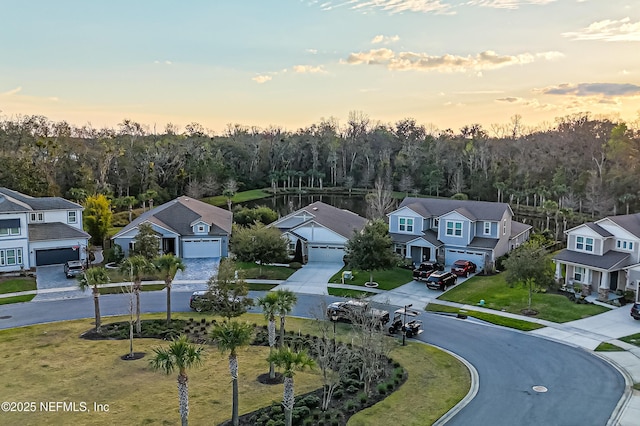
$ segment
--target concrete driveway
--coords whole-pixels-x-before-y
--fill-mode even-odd
[[[282,284],[274,289],[288,289],[296,293],[319,294],[328,295],[327,286],[330,278],[342,269],[344,265],[342,262],[337,263],[319,262],[311,262],[306,264],[300,269],[294,273]]]
[[[391,290],[370,297],[371,300],[381,303],[398,306],[404,306],[409,303],[413,304],[413,307],[419,309],[425,309],[426,305],[435,300],[444,293],[440,290],[435,290],[429,289],[424,281],[418,281],[414,280],[408,283]],[[448,288],[447,290],[454,288],[467,280],[468,278],[458,276],[456,285]]]
[[[174,279],[176,281],[207,281],[212,276],[216,274],[220,262],[220,258],[195,258],[191,259],[182,259],[185,266],[185,271],[178,271]]]
[[[36,282],[38,291],[39,290],[74,287],[78,287],[78,281],[74,278],[66,278],[64,271],[64,265],[58,265],[38,266],[36,269]],[[79,290],[61,292],[45,293],[38,293],[33,300],[36,301],[74,298],[85,297],[89,297],[91,293],[90,289],[85,292]]]

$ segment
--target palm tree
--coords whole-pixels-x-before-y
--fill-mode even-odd
[[[270,356],[273,352],[276,341],[276,329],[275,318],[277,311],[278,294],[275,292],[269,292],[263,297],[257,299],[257,305],[261,307],[264,315],[268,322],[268,335],[270,351]],[[270,361],[269,374],[270,379],[275,379],[275,372],[274,363]]]
[[[285,318],[288,313],[290,313],[297,301],[297,297],[295,293],[290,290],[286,289],[281,289],[274,291],[277,296],[276,311],[280,317],[280,340],[279,347],[282,348],[284,344],[285,328]]]
[[[142,278],[144,274],[154,272],[156,267],[142,255],[135,255],[127,258],[121,263],[120,270],[123,274],[128,275],[133,284],[132,289],[135,295],[136,301],[136,333],[141,335],[140,306],[140,293],[142,285]]]
[[[223,353],[229,351],[229,368],[232,380],[232,426],[238,426],[239,422],[238,411],[238,372],[237,349],[241,347],[246,346],[250,343],[253,332],[253,326],[247,323],[240,323],[236,321],[223,321],[225,322],[215,324],[211,331],[210,336],[216,343],[219,350]]]
[[[150,361],[150,366],[154,371],[161,370],[168,375],[177,369],[178,373],[177,384],[178,382],[179,409],[182,426],[188,426],[189,405],[187,369],[192,367],[202,365],[202,360],[203,348],[195,346],[189,342],[186,336],[181,336],[170,344],[168,348],[154,348],[155,355]]]
[[[315,361],[307,355],[305,351],[294,352],[288,347],[279,349],[277,352],[269,355],[268,360],[277,366],[283,368],[284,381],[283,404],[285,415],[285,426],[292,426],[292,412],[295,398],[294,389],[294,379],[295,371],[302,371],[307,366],[311,367],[315,366]]]
[[[92,267],[87,269],[79,279],[79,286],[82,291],[86,291],[87,288],[92,287],[92,292],[94,301],[95,319],[95,331],[100,334],[101,328],[101,320],[99,300],[100,295],[98,285],[108,283],[110,280],[108,273],[104,267]]]
[[[165,254],[154,259],[153,263],[160,274],[165,283],[165,287],[167,292],[166,298],[167,318],[167,325],[169,325],[171,321],[171,288],[172,282],[178,270],[183,271],[185,270],[185,266],[180,258],[172,254]]]

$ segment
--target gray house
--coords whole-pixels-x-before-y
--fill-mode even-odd
[[[172,253],[181,258],[213,258],[226,257],[228,253],[228,247],[232,226],[232,213],[226,210],[192,198],[182,196],[144,213],[129,224],[112,237],[114,243],[120,245],[127,256],[134,245],[139,226],[144,223],[149,223],[157,234],[159,253]]]
[[[83,230],[82,221],[83,206],[59,197],[33,197],[5,188],[0,188],[0,272],[7,272],[39,266],[64,263],[69,260],[85,260],[87,256],[87,248],[90,235]]]
[[[449,265],[460,259],[469,260],[477,264],[480,269],[495,262],[496,258],[512,250],[529,239],[531,226],[513,221],[513,212],[508,204],[492,202],[429,198],[420,198],[408,197],[403,200],[398,209],[389,214],[389,229],[394,245],[394,250],[405,258],[411,259],[414,264],[424,261],[437,261]]]
[[[301,250],[303,257],[310,262],[343,262],[345,245],[354,233],[363,229],[368,220],[350,211],[340,209],[322,202],[318,201],[277,220],[268,226],[278,228],[289,241],[290,252]]]

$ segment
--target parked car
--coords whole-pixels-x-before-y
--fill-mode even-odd
[[[349,301],[334,302],[327,306],[327,317],[332,321],[345,321],[350,322],[359,317],[365,316],[371,318],[377,319],[383,325],[389,322],[390,316],[388,311],[371,307],[368,302],[360,300],[347,300]]]
[[[475,273],[477,268],[476,264],[470,261],[466,260],[458,260],[454,262],[451,268],[451,272],[458,276],[462,276],[467,277],[471,273]]]
[[[79,260],[74,260],[68,261],[64,264],[64,272],[67,278],[71,278],[79,276],[84,273],[84,263]]]
[[[633,303],[631,307],[630,314],[635,320],[640,320],[640,303]]]
[[[413,276],[414,280],[426,280],[433,272],[440,271],[444,271],[444,266],[437,262],[422,262],[417,268],[413,270]]]
[[[450,272],[437,272],[433,273],[427,278],[426,285],[429,289],[439,289],[443,291],[448,287],[456,284],[457,280],[457,276]]]

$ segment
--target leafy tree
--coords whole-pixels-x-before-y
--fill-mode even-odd
[[[278,312],[278,294],[275,292],[268,292],[265,296],[257,299],[257,304],[262,310],[265,317],[268,321],[268,339],[270,350],[270,354],[272,354],[276,343],[276,330],[275,317]],[[270,361],[269,376],[271,379],[275,379],[275,372],[274,363]]]
[[[154,259],[153,263],[164,281],[167,294],[166,297],[167,319],[167,325],[169,325],[171,321],[171,290],[172,282],[178,270],[183,271],[185,270],[185,266],[180,258],[172,254],[165,254]]]
[[[87,197],[84,206],[85,210],[83,216],[84,228],[92,236],[92,244],[102,246],[104,240],[111,225],[112,214],[109,200],[102,194]]]
[[[305,351],[294,352],[288,347],[280,349],[276,352],[269,355],[268,360],[277,366],[283,368],[284,384],[283,401],[283,405],[285,416],[285,426],[292,426],[292,413],[295,400],[294,385],[294,376],[296,371],[301,371],[308,367],[315,367],[315,361],[307,355]]]
[[[229,319],[233,317],[239,316],[246,312],[249,307],[253,305],[252,299],[248,297],[248,285],[244,279],[237,274],[237,270],[236,263],[231,259],[227,258],[223,258],[219,265],[217,273],[208,280],[208,290],[204,299],[198,302],[202,304],[201,309],[211,311]]]
[[[532,302],[532,296],[534,289],[540,287],[548,285],[553,282],[553,272],[551,268],[547,253],[542,244],[538,241],[529,241],[510,253],[509,257],[504,261],[505,271],[505,280],[511,286],[518,284],[522,285],[528,289],[528,309],[531,310]]]
[[[271,223],[278,219],[278,213],[266,206],[259,206],[254,208],[242,207],[236,207],[233,216],[234,223],[244,226],[252,225],[258,222],[265,224]]]
[[[369,272],[370,278],[369,282],[373,282],[373,271],[378,270],[391,268],[395,263],[396,257],[392,250],[392,241],[388,231],[388,226],[383,220],[375,220],[366,224],[362,232],[357,232],[347,243],[345,250],[349,265],[353,268]]]
[[[129,277],[129,278],[132,283],[132,291],[135,296],[136,302],[136,333],[141,334],[140,305],[140,295],[142,279],[145,274],[155,272],[155,266],[146,257],[139,255],[127,257],[120,265],[120,272]]]
[[[177,381],[178,385],[179,407],[182,426],[188,426],[189,402],[187,369],[192,367],[201,365],[204,348],[195,346],[189,342],[186,336],[181,336],[170,344],[168,348],[154,348],[155,355],[150,360],[150,366],[155,371],[160,370],[169,375],[175,370],[178,370],[178,376]]]
[[[79,279],[79,288],[84,291],[91,286],[94,301],[95,321],[95,331],[100,334],[101,328],[101,320],[99,300],[100,293],[97,285],[109,283],[110,279],[105,267],[92,267],[87,269]]]
[[[253,326],[248,323],[240,323],[236,321],[223,321],[225,322],[215,324],[210,333],[211,337],[217,345],[221,353],[229,352],[229,369],[232,380],[232,425],[239,426],[238,407],[238,371],[237,350],[242,347],[246,346],[250,343],[253,332]]]
[[[273,292],[277,295],[276,306],[276,311],[280,317],[280,347],[284,346],[285,326],[286,315],[290,313],[295,305],[297,301],[297,297],[295,293],[290,290],[286,289],[280,289]]]
[[[134,239],[135,244],[132,253],[135,255],[140,255],[149,260],[156,258],[159,252],[159,239],[151,224],[146,222],[140,224],[138,227],[138,232]]]
[[[267,227],[261,223],[257,223],[246,228],[236,226],[231,237],[231,244],[233,252],[240,261],[253,262],[259,262],[260,266],[266,263],[270,263],[280,261],[287,258],[288,254],[288,241],[277,228]]]

